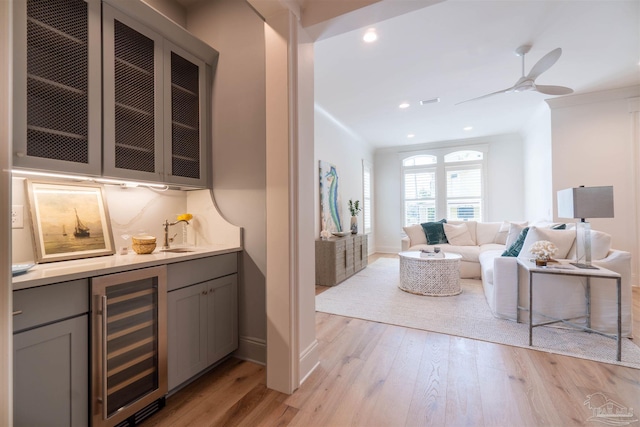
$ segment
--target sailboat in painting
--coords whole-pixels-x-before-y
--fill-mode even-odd
[[[79,217],[76,209],[74,207],[74,209],[76,216],[76,223],[74,232],[74,236],[77,238],[83,238],[90,237],[90,231],[89,227],[88,227],[82,223]]]

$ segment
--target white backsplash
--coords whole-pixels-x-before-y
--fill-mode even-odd
[[[227,222],[218,211],[210,190],[168,190],[164,191],[145,187],[122,187],[118,185],[103,184],[109,214],[115,249],[118,254],[123,247],[131,248],[131,235],[155,235],[158,249],[162,246],[164,237],[163,225],[165,221],[174,222],[178,214],[191,213],[194,217],[186,227],[187,235],[186,243],[183,238],[183,222],[169,228],[169,237],[174,237],[171,247],[187,244],[198,246],[224,245],[226,247],[242,247],[242,235],[241,228]],[[24,229],[12,229],[12,264],[33,262],[35,255],[28,197],[24,178],[13,178],[12,193],[12,205],[24,205]]]
[[[123,188],[119,186],[104,184],[114,242],[114,246],[118,252],[122,246],[131,247],[131,238],[125,240],[122,236],[129,235],[144,234],[156,236],[158,246],[162,246],[163,236],[163,224],[166,218],[171,222],[175,221],[177,215],[187,212],[187,191],[173,190],[161,191],[145,187]],[[12,205],[24,205],[24,229],[12,229],[12,263],[22,263],[34,261],[35,251],[33,243],[31,221],[29,213],[29,203],[26,191],[24,178],[13,178],[12,195]],[[171,227],[170,236],[176,235],[173,245],[182,244],[182,224]]]

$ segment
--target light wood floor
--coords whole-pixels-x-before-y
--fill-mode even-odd
[[[321,364],[292,396],[266,389],[264,367],[254,363],[231,359],[168,399],[166,407],[142,425],[149,426],[372,426],[544,426],[602,425],[587,419],[593,414],[584,403],[589,395],[599,392],[622,406],[634,410],[636,420],[640,415],[640,370],[552,354],[322,313],[317,313],[316,322]],[[633,298],[635,340],[640,338],[640,289],[635,288]],[[369,257],[370,263],[378,257]]]

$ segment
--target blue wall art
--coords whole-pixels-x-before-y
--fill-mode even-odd
[[[335,166],[325,161],[320,160],[319,163],[320,181],[319,179],[320,191],[321,223],[321,230],[327,230],[331,232],[343,232],[340,213],[342,209],[341,201],[339,191],[339,176]]]

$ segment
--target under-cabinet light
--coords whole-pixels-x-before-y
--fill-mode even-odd
[[[13,175],[22,175],[53,178],[58,179],[65,179],[78,181],[82,181],[102,183],[106,184],[119,185],[123,187],[129,188],[141,186],[145,186],[151,188],[161,189],[165,190],[169,188],[167,185],[161,184],[129,181],[101,178],[77,175],[70,175],[37,171],[19,170],[14,169],[11,171]]]

